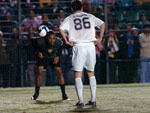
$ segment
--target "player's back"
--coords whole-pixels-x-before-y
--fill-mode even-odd
[[[69,30],[69,40],[75,42],[89,42],[94,41],[96,40],[95,35],[95,27],[97,26],[95,22],[96,17],[91,14],[90,14],[83,12],[77,12],[73,14],[68,17],[67,17],[69,29],[68,32]]]

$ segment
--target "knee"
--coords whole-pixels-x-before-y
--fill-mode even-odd
[[[58,75],[62,75],[62,73],[61,68],[56,68],[55,70]]]
[[[38,76],[42,76],[43,70],[38,70]]]

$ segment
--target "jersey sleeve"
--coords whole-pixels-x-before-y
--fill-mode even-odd
[[[105,22],[100,19],[92,15],[92,18],[94,22],[95,27],[100,28],[100,26]]]
[[[59,28],[63,30],[69,31],[69,18],[68,17],[66,18],[65,19],[62,24],[61,24]]]

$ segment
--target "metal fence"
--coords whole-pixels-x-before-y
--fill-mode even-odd
[[[150,48],[149,50],[150,41],[148,37],[150,38],[150,27],[144,28],[144,25],[149,25],[150,23],[150,2],[146,1],[138,2],[138,0],[100,0],[97,2],[87,0],[83,0],[83,11],[91,13],[105,21],[106,27],[105,37],[101,44],[96,46],[97,56],[97,62],[95,68],[95,75],[97,79],[97,83],[101,84],[110,83],[139,83],[150,82],[150,74],[149,69],[150,65],[149,60],[150,62]],[[71,9],[70,4],[71,0],[29,0],[16,0],[12,1],[6,0],[1,0],[0,5],[0,71],[0,87],[9,87],[30,86],[34,86],[37,71],[36,66],[36,56],[35,51],[29,39],[30,36],[36,36],[37,29],[39,25],[45,25],[52,29],[56,32],[58,37],[60,37],[59,30],[59,26],[64,19],[66,17],[71,14]],[[73,73],[71,70],[71,52],[69,52],[71,48],[65,48],[64,46],[62,53],[61,63],[64,76],[66,84],[74,84]],[[57,78],[54,71],[50,67],[46,67],[43,76],[43,85],[57,85]],[[87,76],[84,76],[83,79],[85,84],[87,84]],[[86,72],[83,71],[83,74],[86,75]],[[99,33],[97,31],[97,36]]]

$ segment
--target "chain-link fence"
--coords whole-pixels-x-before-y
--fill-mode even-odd
[[[101,19],[105,21],[106,25],[106,29],[105,36],[101,44],[96,45],[97,62],[95,68],[95,74],[98,83],[127,83],[150,82],[150,70],[149,72],[150,64],[150,26],[149,28],[150,20],[150,1],[141,0],[83,0],[83,11],[90,13]],[[30,39],[32,37],[36,37],[37,29],[40,25],[45,25],[57,33],[57,36],[61,38],[59,31],[59,26],[65,18],[72,13],[70,6],[71,0],[15,0],[1,0],[0,5],[0,87],[32,86],[36,85],[35,84],[35,80],[37,72],[36,61],[36,55],[35,50],[32,45]],[[66,84],[74,84],[74,75],[71,69],[71,47],[64,46],[62,53],[61,64]],[[46,67],[43,76],[43,85],[57,85],[57,78],[55,72],[50,67]],[[87,75],[83,78],[85,85],[87,82]],[[100,34],[98,29],[96,35]],[[86,75],[86,72],[83,71],[83,74]]]

